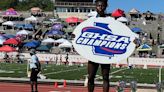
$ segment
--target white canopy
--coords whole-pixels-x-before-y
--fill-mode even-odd
[[[15,24],[15,23],[11,21],[7,21],[1,24],[3,25],[10,26],[14,26]]]
[[[26,30],[21,30],[15,34],[19,35],[28,35],[30,32]]]
[[[117,20],[121,22],[128,22],[128,19],[124,17],[119,17]]]
[[[32,16],[27,18],[26,17],[25,21],[37,21],[38,19],[36,17]]]
[[[45,39],[41,42],[46,43],[54,43],[55,41],[55,40],[51,38],[46,38],[48,39]]]
[[[64,47],[68,48],[72,48],[72,43],[68,42],[70,41],[66,41],[59,45],[60,48],[64,48]]]
[[[66,41],[69,41],[63,38],[62,38],[55,41],[57,43],[62,43]]]

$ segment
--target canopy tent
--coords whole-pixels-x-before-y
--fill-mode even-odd
[[[45,34],[50,35],[63,35],[64,33],[62,31],[53,29],[49,31]]]
[[[52,46],[46,45],[41,45],[35,49],[38,51],[50,51],[51,47]]]
[[[32,32],[30,32],[26,30],[21,30],[15,34],[18,35],[27,35],[31,33]]]
[[[12,52],[16,51],[16,49],[7,45],[0,47],[0,52]]]
[[[156,18],[155,19],[155,14],[149,11],[146,12],[142,14],[145,15],[145,19],[148,20],[155,20]]]
[[[3,23],[2,24],[2,25],[7,26],[14,26],[15,24],[15,23],[11,21],[7,21]]]
[[[64,41],[63,43],[58,46],[61,48],[72,48],[72,43],[71,43],[68,41]]]
[[[137,48],[137,51],[151,51],[152,50],[152,46],[151,48],[148,44],[143,44]]]
[[[116,9],[116,10],[112,12],[111,16],[114,17],[120,17],[125,15],[123,10],[119,9]]]
[[[140,13],[137,9],[134,8],[130,10],[129,13],[132,21],[133,20],[135,19],[136,21],[137,18],[141,18],[141,14]]]
[[[38,18],[37,18],[33,16],[30,17],[26,18],[25,17],[25,21],[31,21],[35,22],[38,21]]]
[[[20,44],[20,40],[19,42],[18,40],[14,38],[9,38],[11,39],[7,39],[3,44],[11,44],[16,45]]]
[[[41,42],[46,43],[54,43],[55,41],[55,40],[51,38],[46,38],[48,39],[45,39]]]
[[[142,13],[145,15],[153,15],[153,13],[149,11],[144,12],[146,13]]]
[[[131,29],[133,32],[138,33],[142,32],[142,29],[138,27],[135,27]]]
[[[140,12],[136,9],[134,8],[130,10],[129,13],[132,14],[139,14]]]
[[[119,17],[117,20],[121,22],[126,22],[127,24],[128,20],[126,17]]]
[[[66,41],[69,41],[63,38],[61,38],[57,40],[56,39],[55,43],[62,43]]]

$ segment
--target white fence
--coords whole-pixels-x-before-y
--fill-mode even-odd
[[[128,59],[120,61],[121,62],[117,62],[114,64],[119,65],[140,65],[145,67],[150,66],[164,66],[164,58],[147,58],[133,57],[129,57]],[[66,62],[66,57],[65,59],[66,55],[64,54],[37,54],[37,55],[39,58],[39,60],[44,62],[45,61],[50,61],[56,63],[62,62]],[[88,60],[79,55],[70,55],[67,57],[69,57],[68,59],[69,63],[86,63]],[[24,57],[24,59],[30,59],[30,57],[29,53],[21,53]],[[0,58],[3,59],[4,54],[2,53],[0,53]],[[14,56],[16,53],[12,54],[11,54],[14,58]]]

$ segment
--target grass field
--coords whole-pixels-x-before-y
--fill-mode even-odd
[[[139,83],[147,83],[152,84],[156,82],[158,82],[159,74],[159,69],[142,69],[136,68],[132,69],[124,68],[111,68],[110,77],[112,82],[116,82],[120,80],[123,80],[129,82],[133,80],[137,81]],[[82,66],[76,65],[72,66],[58,65],[51,64],[47,65],[43,64],[42,67],[42,74],[43,74],[49,79],[58,79],[75,80],[85,80],[85,76],[87,75],[87,67],[86,65]],[[26,78],[27,76],[26,72],[27,70],[27,65],[25,64],[14,64],[0,63],[0,77],[7,77],[22,78]],[[97,73],[97,75],[96,79],[101,81],[102,79],[100,69],[99,69]],[[164,79],[164,69],[162,69],[162,79]]]

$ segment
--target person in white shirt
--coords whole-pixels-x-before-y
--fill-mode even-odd
[[[29,62],[31,74],[30,78],[31,86],[31,92],[36,92],[38,92],[37,83],[37,76],[41,69],[41,66],[37,56],[36,57],[36,53],[34,49],[33,48],[30,52],[31,58],[30,62]],[[34,84],[35,86],[35,91],[34,90]]]

